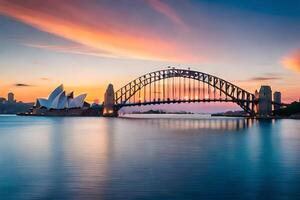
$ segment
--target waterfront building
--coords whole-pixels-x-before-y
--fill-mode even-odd
[[[74,98],[74,93],[72,92],[66,95],[66,93],[64,90],[63,85],[59,85],[49,96],[48,99],[40,98],[37,99],[36,103],[36,107],[40,108],[53,109],[59,110],[64,109],[79,108],[83,108],[85,101],[84,101],[87,95],[88,94],[82,94]]]
[[[276,110],[280,109],[281,99],[281,92],[276,91],[275,93],[274,91],[273,98],[275,104],[274,105],[274,110]]]
[[[260,116],[270,116],[272,113],[272,91],[270,86],[262,85],[259,91],[258,112]]]
[[[32,114],[37,115],[82,115],[84,111],[88,109],[90,106],[85,100],[87,94],[82,94],[76,97],[74,97],[74,92],[69,92],[71,93],[66,94],[66,90],[65,92],[64,89],[63,85],[59,85],[55,90],[53,90],[47,99],[43,98],[38,98],[36,101],[35,105],[32,110]]]
[[[14,103],[15,101],[14,97],[14,93],[10,92],[9,94],[8,92],[7,101],[10,103]]]

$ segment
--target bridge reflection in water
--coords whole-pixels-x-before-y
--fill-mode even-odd
[[[145,115],[141,116],[137,115],[129,115],[121,117],[124,119],[133,119],[138,120],[141,126],[147,126],[157,128],[173,130],[198,130],[196,129],[203,130],[234,131],[241,130],[252,127],[258,121],[250,118],[218,118],[219,117],[213,118],[159,118],[158,114],[149,118],[145,117]]]

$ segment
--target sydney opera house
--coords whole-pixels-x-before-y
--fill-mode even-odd
[[[51,93],[47,99],[43,98],[39,98],[37,99],[34,107],[32,108],[31,113],[33,115],[47,115],[52,116],[50,115],[57,116],[67,116],[69,115],[74,116],[72,115],[77,116],[84,115],[84,114],[90,107],[90,106],[86,101],[85,103],[86,94],[83,94],[76,97],[74,97],[74,92],[71,92],[67,94],[64,90],[64,89],[63,85],[60,85]]]

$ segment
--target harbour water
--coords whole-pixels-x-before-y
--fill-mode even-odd
[[[0,116],[0,199],[56,199],[156,199],[186,200],[191,199],[300,199],[300,121],[294,120],[271,120],[261,121],[239,118],[215,118],[192,115],[132,115],[119,118],[79,117],[38,117]]]

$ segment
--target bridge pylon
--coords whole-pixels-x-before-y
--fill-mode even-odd
[[[115,102],[115,94],[114,89],[112,84],[109,84],[104,95],[103,112],[103,116],[106,117],[117,117],[118,115],[118,110],[116,109]]]

